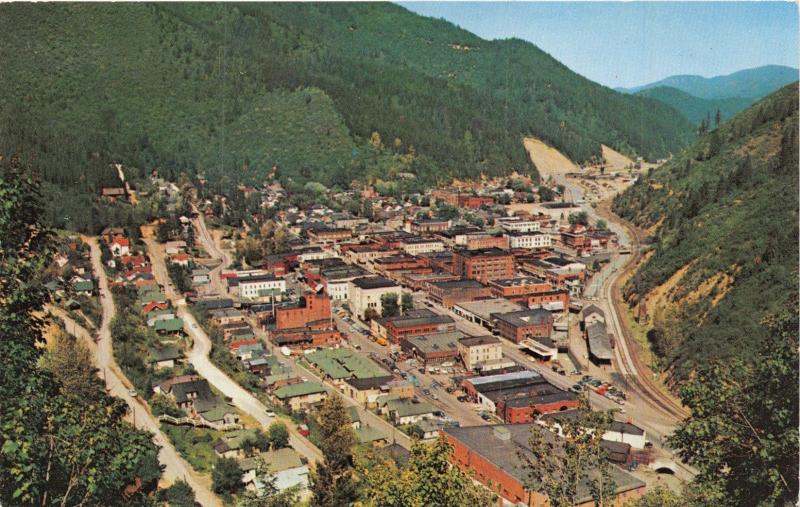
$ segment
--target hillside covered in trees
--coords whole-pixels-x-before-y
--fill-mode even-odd
[[[354,178],[410,172],[425,183],[450,177],[504,174],[514,170],[533,172],[521,142],[523,136],[535,135],[579,162],[600,156],[600,143],[651,159],[665,156],[687,144],[692,126],[673,110],[652,99],[621,94],[579,76],[531,44],[519,40],[485,41],[447,22],[421,17],[393,4],[126,4],[11,4],[0,7],[0,58],[3,62],[0,104],[0,154],[20,153],[36,163],[46,182],[70,189],[66,196],[95,194],[99,185],[113,176],[107,163],[121,160],[129,169],[130,178],[142,177],[155,167],[166,177],[202,171],[210,178],[262,179],[276,165],[283,177],[345,186]]]
[[[691,122],[698,125],[704,120],[710,125],[715,119],[716,111],[720,111],[720,117],[724,120],[732,118],[735,114],[745,109],[756,101],[756,98],[735,97],[715,99],[704,99],[693,96],[676,88],[665,86],[643,89],[637,95],[649,97],[660,101],[674,108],[680,112]]]
[[[795,82],[764,99],[704,136],[673,160],[642,177],[614,202],[614,211],[644,228],[649,228],[655,237],[655,245],[623,290],[630,304],[645,303],[653,326],[649,336],[654,350],[679,381],[686,378],[697,367],[717,359],[741,358],[749,361],[758,356],[768,333],[763,320],[785,308],[797,290],[798,211],[798,86]]]

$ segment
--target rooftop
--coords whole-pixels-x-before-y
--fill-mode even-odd
[[[442,289],[446,291],[456,289],[479,289],[486,286],[476,280],[454,280],[452,281],[432,282],[431,285]]]
[[[499,313],[506,313],[520,311],[524,309],[521,305],[510,301],[504,298],[496,298],[492,299],[480,300],[475,301],[458,303],[456,306],[468,312],[477,316],[486,321],[492,320],[492,314]]]
[[[485,345],[496,344],[501,344],[500,340],[494,336],[490,335],[485,335],[481,336],[471,336],[460,339],[459,343],[464,346],[469,347]]]
[[[372,360],[345,348],[337,349],[322,349],[305,355],[305,359],[321,370],[327,375],[333,379],[340,379],[357,378],[361,379],[377,377],[385,377],[387,372]]]
[[[463,257],[470,257],[468,258],[477,257],[504,257],[511,256],[511,253],[496,247],[489,248],[472,250],[461,249],[456,251],[457,254]]]
[[[500,321],[505,322],[515,327],[521,327],[531,325],[542,325],[552,321],[553,318],[551,312],[543,309],[530,309],[504,313],[492,313],[491,316]]]
[[[496,285],[502,287],[514,287],[541,284],[545,283],[545,281],[537,277],[527,276],[518,277],[495,279],[488,282],[492,285]]]
[[[381,277],[365,277],[353,280],[351,283],[364,290],[384,288],[388,288],[399,287],[396,283],[388,279]]]
[[[531,460],[536,460],[529,444],[529,439],[531,435],[531,426],[536,423],[524,424],[479,426],[443,428],[443,432],[461,443],[523,484],[528,481],[528,473],[519,455]],[[644,482],[614,466],[610,469],[618,494],[645,486]],[[591,502],[591,495],[589,485],[585,480],[578,484],[578,503]],[[559,437],[545,430],[542,434],[546,441],[555,442]],[[593,476],[600,473],[592,468],[589,473]]]
[[[326,392],[325,388],[322,384],[315,382],[302,382],[294,384],[287,385],[275,390],[273,394],[279,399],[281,400],[313,394]]]
[[[428,354],[440,352],[453,351],[457,351],[457,342],[465,335],[459,331],[450,331],[452,332],[439,333],[408,337],[404,339],[424,354]]]

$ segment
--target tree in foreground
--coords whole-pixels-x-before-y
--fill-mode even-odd
[[[173,485],[163,490],[159,491],[159,499],[164,502],[168,503],[170,507],[195,507],[195,494],[191,487],[185,482],[181,480],[177,480]]]
[[[496,499],[489,491],[478,485],[467,475],[449,461],[453,448],[446,441],[439,439],[432,444],[424,444],[418,440],[414,442],[407,467],[400,469],[391,461],[385,461],[369,470],[362,471],[366,483],[363,494],[366,505],[377,507],[441,507],[460,506],[477,507],[493,505]]]
[[[40,277],[50,262],[53,246],[51,234],[42,224],[42,206],[39,187],[21,167],[15,158],[0,160],[0,259],[0,409],[0,504],[20,506],[37,505],[109,505],[144,503],[148,493],[154,490],[161,472],[151,434],[136,429],[123,420],[128,408],[121,400],[106,395],[101,386],[92,380],[93,374],[90,363],[80,366],[88,372],[82,375],[73,368],[57,375],[45,366],[69,363],[70,359],[86,361],[85,353],[65,346],[52,349],[43,367],[40,363],[44,342],[41,313],[49,296]]]
[[[397,316],[399,312],[398,296],[394,293],[388,293],[381,296],[381,305],[382,311],[381,316],[385,318]]]
[[[700,472],[693,481],[706,498],[703,503],[724,506],[768,506],[793,505],[798,497],[798,350],[798,325],[797,302],[795,297],[794,303],[765,322],[771,333],[771,338],[762,345],[763,354],[749,363],[738,360],[711,365],[699,371],[681,390],[681,398],[692,414],[681,423],[670,440],[670,444],[679,450],[681,457]]]
[[[268,429],[270,443],[273,449],[278,449],[287,447],[289,444],[289,434],[288,429],[284,423],[279,421],[276,421],[271,424]]]
[[[331,394],[323,403],[318,413],[320,424],[320,449],[323,455],[323,461],[317,464],[316,470],[311,474],[312,505],[319,507],[347,507],[358,498],[358,491],[353,469],[353,454],[352,449],[356,441],[350,418],[346,411],[342,398],[336,394]]]
[[[601,447],[602,438],[613,420],[613,412],[600,412],[591,410],[586,399],[581,398],[579,408],[580,416],[574,419],[565,418],[557,421],[561,436],[550,430],[537,424],[532,425],[529,443],[531,455],[520,454],[520,458],[528,474],[528,479],[525,485],[527,489],[545,495],[549,500],[549,505],[553,507],[572,507],[579,504],[579,485],[586,484],[596,505],[609,505],[615,497],[616,487],[611,472],[611,466],[606,451]]]
[[[233,493],[237,491],[242,484],[241,482],[242,472],[237,460],[232,458],[221,458],[217,460],[212,473],[213,488],[216,493]]]

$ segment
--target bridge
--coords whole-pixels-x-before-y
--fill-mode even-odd
[[[196,427],[203,427],[220,431],[231,431],[243,429],[243,426],[235,423],[213,424],[203,420],[188,418],[190,417],[183,417],[177,418],[165,414],[157,417],[159,421],[174,425],[190,425]]]
[[[658,473],[664,473],[674,475],[677,473],[678,469],[677,465],[673,462],[668,460],[657,460],[649,464],[649,467]]]

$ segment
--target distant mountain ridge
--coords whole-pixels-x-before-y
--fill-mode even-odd
[[[676,75],[645,85],[629,88],[617,88],[618,91],[634,94],[643,90],[664,86],[675,88],[689,94],[702,99],[720,99],[738,97],[750,98],[754,101],[771,93],[790,83],[798,80],[798,69],[779,65],[768,65],[760,67],[738,71],[728,75],[721,75],[708,78],[696,75]]]
[[[709,119],[714,120],[717,111],[719,111],[723,121],[729,119],[752,104],[757,99],[742,97],[734,97],[719,99],[703,99],[687,93],[679,89],[667,86],[659,86],[652,88],[646,88],[636,93],[636,95],[653,98],[678,110],[690,121],[695,124],[700,124],[702,120]]]

